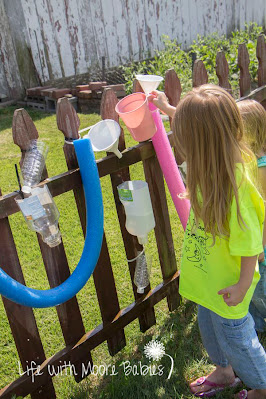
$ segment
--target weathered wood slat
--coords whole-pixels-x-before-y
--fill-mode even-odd
[[[31,362],[35,362],[36,366],[42,364],[46,359],[35,318],[32,309],[28,307],[22,306],[10,301],[2,296],[5,309],[19,356],[22,365],[22,369],[26,371],[27,367],[31,367]],[[0,264],[2,269],[10,276],[25,286],[25,282],[18,257],[8,218],[0,219],[0,229],[1,233],[0,248]],[[41,387],[36,392],[32,391],[32,398],[37,399],[56,398],[55,392],[52,381],[47,376]]]
[[[168,278],[175,273],[177,269],[174,249],[167,203],[163,175],[160,166],[156,157],[153,157],[143,161],[144,173],[148,184],[152,202],[155,220],[155,233],[160,262],[163,278],[164,279]],[[180,297],[178,291],[171,293],[167,298],[168,306],[170,310],[176,309],[180,302]],[[170,72],[170,77],[175,83],[176,87],[178,87],[178,83],[173,72]],[[138,90],[139,83],[135,80],[133,89]],[[172,98],[174,102],[176,98],[173,93]],[[170,94],[171,97],[172,92]]]
[[[165,93],[167,97],[169,100],[169,104],[175,107],[176,107],[180,99],[182,91],[182,89],[180,81],[174,69],[173,68],[166,70],[165,79]]]
[[[238,46],[238,65],[240,69],[240,80],[239,78],[240,95],[241,97],[246,95],[250,92],[251,88],[251,77],[249,71],[249,65],[250,61],[249,56],[246,45],[243,43]]]
[[[169,104],[175,107],[176,107],[178,103],[180,100],[182,90],[181,86],[180,81],[174,69],[170,69],[166,71],[165,80],[165,93],[169,100]],[[174,148],[174,152],[176,161],[179,166],[184,160],[180,154],[177,147],[175,145]],[[170,118],[169,117],[170,125],[172,124],[172,119]]]
[[[37,235],[38,241],[50,287],[53,288],[61,284],[70,276],[70,272],[63,242],[59,245],[53,248],[51,248],[46,244],[43,241],[39,233]],[[71,345],[79,339],[83,335],[85,331],[76,297],[56,307],[57,312],[66,345]],[[28,149],[30,144],[30,139],[38,139],[38,133],[30,117],[25,110],[20,110],[15,112],[12,126],[14,142],[22,149],[22,160],[24,155],[24,151]],[[74,377],[78,383],[82,378],[82,363],[89,362],[92,364],[92,359],[90,353],[84,353],[82,358],[75,363],[77,373]],[[44,180],[48,177],[46,168],[43,174]]]
[[[93,275],[95,285],[102,318],[104,324],[107,324],[111,322],[120,309],[116,289],[110,258],[105,235],[104,233],[102,248],[99,259]],[[73,169],[78,167],[78,163],[73,145],[68,139],[79,139],[78,128],[79,128],[78,117],[75,110],[66,98],[58,100],[57,111],[57,115],[58,127],[63,133],[65,137],[64,151],[68,168]],[[80,219],[84,235],[86,232],[86,213],[84,192],[82,187],[78,187],[74,189],[74,193]],[[110,354],[114,355],[122,349],[126,344],[125,335],[123,330],[117,332],[114,336],[108,337],[107,342]]]
[[[206,69],[202,60],[198,59],[197,59],[194,64],[193,73],[192,72],[193,87],[197,87],[204,84],[208,83],[208,77]]]
[[[163,279],[169,278],[171,276],[175,273],[177,269],[173,242],[170,223],[163,176],[160,166],[156,157],[153,157],[143,161],[143,164],[146,180],[148,184],[155,218],[155,233]],[[180,83],[178,77],[173,70],[167,74],[166,83],[168,87],[168,93],[173,102],[178,101],[181,94],[179,86]],[[180,298],[178,290],[172,292],[167,297],[168,306],[170,310],[176,309],[180,302]],[[169,85],[168,81],[171,81],[172,83],[179,92],[177,94],[169,89]],[[134,86],[134,90],[138,90],[139,83],[135,79]]]
[[[153,289],[144,297],[139,298],[138,300],[120,311],[109,325],[100,325],[93,330],[85,334],[79,342],[74,346],[68,346],[50,358],[41,366],[39,375],[36,375],[34,382],[31,384],[31,376],[23,376],[18,379],[4,388],[0,390],[0,399],[10,399],[12,394],[20,395],[24,397],[29,393],[29,386],[31,391],[31,392],[41,386],[47,377],[48,371],[48,365],[51,366],[57,367],[65,361],[67,362],[71,359],[79,358],[82,351],[91,351],[105,341],[107,337],[126,326],[134,320],[148,308],[153,307],[163,299],[171,292],[178,290],[179,272],[176,272],[173,276],[157,286]]]
[[[260,87],[266,84],[266,46],[265,39],[264,35],[260,35],[258,38],[257,43],[256,53],[258,60],[259,65],[258,66],[258,73],[257,71],[258,77],[258,86]]]
[[[125,181],[131,180],[130,175],[129,168],[125,168],[118,172],[111,173],[110,175],[114,198],[124,245],[127,257],[127,259],[134,259],[143,248],[138,242],[136,238],[127,232],[125,226],[126,218],[124,208],[119,199],[117,188],[118,185]],[[119,123],[119,118],[115,110],[115,105],[117,104],[118,100],[113,90],[109,89],[104,91],[101,103],[101,115],[102,119],[112,119]],[[150,308],[139,316],[140,331],[144,332],[156,323],[154,309]],[[128,265],[130,273],[135,300],[143,295],[138,294],[134,281],[134,275],[136,264],[136,262],[129,262]],[[119,150],[123,152],[126,148],[123,129],[121,127],[121,132],[119,140]],[[144,295],[150,290],[150,285],[145,288]]]
[[[136,79],[134,79],[133,84],[132,92],[134,93],[139,92],[144,92],[138,80]]]
[[[232,95],[232,91],[231,86],[229,82],[229,67],[225,55],[223,51],[219,51],[217,54],[216,59],[216,74],[219,80],[219,86],[223,87],[225,89]]]
[[[163,278],[164,280],[170,277],[175,273],[177,269],[174,246],[173,241],[169,216],[163,175],[157,158],[150,158],[150,159],[143,161],[143,163],[146,180],[148,184],[152,202],[155,219],[155,233],[159,257]],[[168,306],[170,311],[176,309],[180,303],[180,296],[178,290],[174,289],[167,297]]]

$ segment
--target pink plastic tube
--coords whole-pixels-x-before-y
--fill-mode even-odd
[[[152,114],[157,130],[155,134],[152,138],[153,145],[156,152],[159,163],[163,173],[176,209],[183,227],[185,231],[189,215],[190,204],[189,200],[179,198],[178,195],[185,192],[185,187],[177,165],[162,121],[159,111],[155,105],[150,102],[149,104],[149,108]]]

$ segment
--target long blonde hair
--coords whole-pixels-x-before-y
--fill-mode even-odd
[[[236,104],[230,94],[218,86],[207,84],[194,89],[183,98],[178,105],[173,120],[172,128],[174,135],[175,144],[187,162],[187,195],[191,203],[197,225],[202,219],[206,233],[211,233],[215,243],[215,236],[229,236],[229,227],[228,220],[233,194],[236,200],[238,221],[243,223],[239,208],[238,189],[235,176],[236,162],[244,163],[241,156],[243,129],[242,119]]]
[[[256,156],[256,158],[260,156],[259,152],[266,152],[266,112],[261,104],[254,100],[244,100],[238,102],[237,105],[240,111],[243,120],[244,128],[244,139],[250,147]]]

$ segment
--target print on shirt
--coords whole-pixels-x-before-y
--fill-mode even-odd
[[[193,217],[192,224],[187,226],[186,234],[188,238],[187,244],[184,249],[186,257],[188,261],[193,262],[194,266],[201,270],[205,273],[207,273],[206,266],[206,258],[210,253],[207,248],[207,240],[210,238],[206,236],[203,226],[196,227],[195,219]]]

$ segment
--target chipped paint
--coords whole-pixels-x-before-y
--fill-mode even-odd
[[[7,17],[4,9],[9,0],[0,0],[0,91],[9,93],[21,85],[19,70],[17,63],[21,62],[21,57],[16,59],[17,47],[30,49],[24,56],[30,58],[29,65],[33,65],[36,70],[35,75],[40,77],[41,83],[62,78],[86,73],[97,66],[101,66],[102,57],[105,57],[107,67],[117,66],[126,62],[145,58],[154,54],[157,49],[162,49],[163,44],[161,39],[162,35],[167,35],[181,44],[183,48],[188,48],[197,35],[206,35],[217,30],[221,34],[227,34],[237,27],[243,28],[245,23],[252,20],[261,25],[265,25],[266,4],[264,0],[249,1],[235,0],[160,0],[92,0],[14,0],[23,12],[23,20],[20,24],[23,32],[24,47],[11,34],[17,30],[10,31],[9,26],[8,18],[16,18],[15,12],[10,6]],[[31,68],[31,74],[35,69]]]

